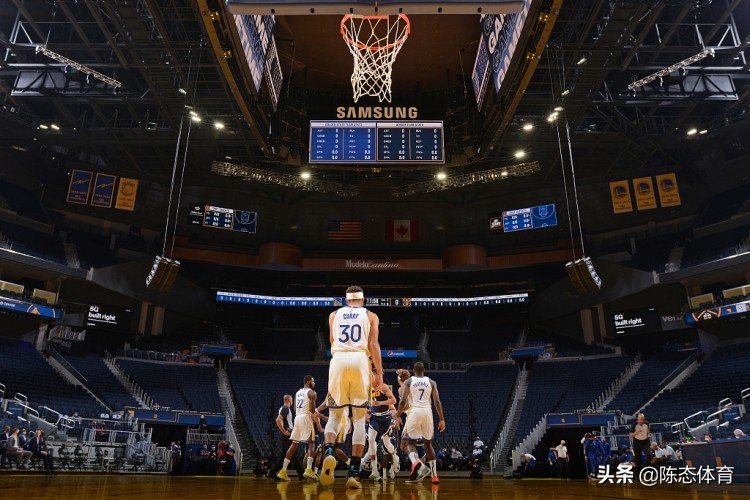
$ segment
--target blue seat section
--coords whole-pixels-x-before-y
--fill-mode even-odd
[[[402,328],[396,328],[388,326],[379,326],[379,343],[383,349],[398,349],[413,350],[417,348],[421,334],[419,330],[412,328],[400,327]]]
[[[515,437],[517,441],[522,440],[534,427],[546,413],[564,413],[586,408],[609,387],[634,359],[627,357],[614,357],[610,358],[575,361],[566,361],[536,362],[532,366],[524,405],[521,409],[520,419]]]
[[[427,348],[433,361],[446,362],[498,361],[500,351],[505,351],[516,342],[521,331],[521,326],[514,324],[498,324],[492,327],[485,326],[473,328],[467,331],[459,332],[451,330],[430,329]]]
[[[49,223],[50,221],[48,216],[44,210],[37,194],[23,187],[8,183],[4,181],[0,181],[0,206],[11,210],[20,216],[36,220],[45,223]]]
[[[644,271],[655,271],[660,273],[665,271],[672,249],[680,245],[681,241],[688,237],[690,233],[687,231],[673,233],[636,240],[636,251],[631,260],[631,266]]]
[[[257,354],[260,359],[277,360],[283,361],[292,360],[314,360],[318,346],[316,338],[316,331],[312,329],[278,328],[267,328],[260,335],[258,339],[256,339],[258,348]],[[250,356],[254,355],[251,351]]]
[[[64,355],[65,359],[82,375],[86,378],[85,383],[91,392],[95,394],[103,401],[114,411],[119,411],[128,406],[139,407],[138,403],[123,386],[112,373],[99,356],[93,355],[80,356]]]
[[[606,347],[586,344],[582,340],[573,338],[553,332],[535,330],[531,329],[528,335],[527,345],[543,344],[553,344],[555,348],[555,353],[557,357],[578,356],[591,356],[605,354],[613,354],[612,350]]]
[[[216,379],[216,371],[210,366],[179,363],[153,362],[118,358],[116,362],[158,405],[169,407],[175,410],[185,410],[222,413],[222,407]]]
[[[708,356],[695,372],[694,372],[676,388],[664,392],[643,410],[647,417],[651,422],[681,420],[692,414],[717,405],[720,400],[729,397],[737,402],[740,398],[740,391],[748,387],[750,378],[750,364],[748,360],[750,353],[750,343],[733,345],[720,347]]]
[[[750,210],[750,195],[746,186],[742,186],[720,194],[714,197],[709,204],[696,227],[700,227],[707,226],[731,219],[734,216],[749,212]]]
[[[107,409],[100,404],[88,393],[81,387],[70,384],[49,365],[41,354],[30,343],[0,338],[0,381],[6,385],[6,397],[11,398],[17,393],[22,393],[27,397],[31,407],[46,406],[64,415],[73,415],[76,411],[80,416],[98,418],[101,413],[108,413]]]
[[[3,222],[0,226],[0,233],[3,233],[10,241],[12,245],[12,249],[18,252],[52,262],[64,265],[67,265],[64,248],[62,242],[58,236],[53,234],[46,234],[14,224]]]
[[[737,247],[750,236],[750,229],[746,225],[737,228],[690,241],[685,245],[681,263],[681,268],[686,268],[732,256],[737,254]]]
[[[659,390],[659,383],[663,380],[681,363],[693,352],[675,352],[673,353],[661,353],[646,360],[638,371],[607,406],[607,410],[619,410],[628,415],[632,415],[636,411]]]
[[[486,443],[490,443],[496,433],[510,396],[517,372],[513,364],[474,367],[468,372],[430,372],[426,373],[437,382],[447,424],[446,432],[435,434],[436,446],[445,447],[456,446],[465,450],[473,434],[479,434]],[[227,371],[240,411],[255,444],[261,455],[268,455],[274,448],[278,438],[274,421],[285,394],[294,394],[303,384],[303,377],[308,374],[315,377],[319,405],[326,400],[328,365],[280,365],[233,361],[228,364]],[[386,381],[397,391],[396,377],[394,373],[386,372]]]
[[[99,268],[110,266],[125,261],[115,257],[114,250],[110,249],[109,238],[105,236],[79,231],[75,231],[67,230],[68,234],[68,241],[75,244],[76,249],[82,269]]]

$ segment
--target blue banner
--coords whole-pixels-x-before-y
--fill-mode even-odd
[[[731,316],[744,315],[750,313],[750,301],[744,301],[735,304],[713,307],[700,310],[696,310],[686,313],[684,317],[686,324],[694,324],[700,322]]]
[[[93,176],[93,173],[89,171],[77,170],[71,171],[69,188],[67,196],[67,202],[78,204],[87,204]]]
[[[111,208],[113,200],[116,178],[116,176],[112,175],[97,173],[90,205],[105,208]]]
[[[61,316],[61,310],[47,306],[6,297],[0,297],[0,308],[30,314],[36,315],[51,319],[59,319]]]

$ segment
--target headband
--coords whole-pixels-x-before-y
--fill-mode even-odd
[[[364,299],[364,295],[363,292],[347,292],[346,295],[346,300],[357,300]]]

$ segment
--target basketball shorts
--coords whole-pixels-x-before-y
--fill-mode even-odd
[[[297,443],[306,443],[313,439],[314,439],[314,423],[310,414],[304,414],[295,416],[293,429],[291,435],[290,440]]]
[[[328,394],[326,403],[329,408],[341,408],[346,406],[359,407],[369,406],[370,397],[371,375],[370,361],[366,352],[361,351],[357,352],[335,352],[329,366]]]
[[[390,415],[382,416],[378,416],[372,415],[370,419],[370,427],[374,429],[377,433],[376,440],[381,438],[389,434],[391,430],[391,426],[392,420]]]
[[[434,428],[432,408],[416,408],[412,407],[405,425],[404,435],[404,439],[418,440],[416,439],[432,440],[434,435]]]

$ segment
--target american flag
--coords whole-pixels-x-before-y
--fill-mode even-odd
[[[328,226],[328,239],[330,240],[347,241],[345,240],[354,241],[359,241],[362,237],[362,221],[345,221],[335,220],[333,221],[329,221]]]

